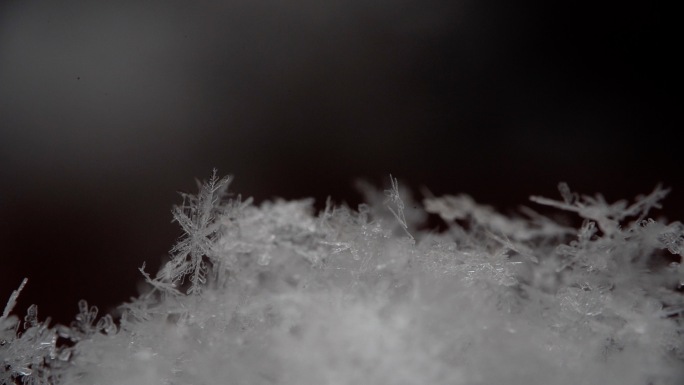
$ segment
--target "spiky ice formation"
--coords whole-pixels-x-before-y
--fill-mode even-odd
[[[684,225],[646,217],[668,192],[660,187],[629,205],[623,201],[608,205],[602,197],[580,197],[561,184],[562,201],[532,196],[533,202],[573,212],[585,220],[575,229],[524,207],[521,217],[508,218],[464,195],[425,198],[422,209],[414,208],[394,178],[387,192],[368,191],[369,203],[353,209],[328,202],[325,209],[315,215],[311,200],[254,202],[226,194],[230,179],[214,176],[174,210],[174,217],[186,234],[171,251],[170,261],[153,277],[140,268],[151,290],[123,306],[118,328],[108,316],[96,320],[97,311],[82,301],[77,321],[70,326],[48,327],[49,321],[40,322],[33,306],[22,325],[11,313],[18,291],[13,294],[1,319],[0,357],[5,365],[0,374],[4,384],[379,384],[623,384],[646,385],[681,384],[684,377],[684,297],[676,290],[683,285]],[[447,224],[445,231],[420,230],[420,223],[428,214],[439,215]]]

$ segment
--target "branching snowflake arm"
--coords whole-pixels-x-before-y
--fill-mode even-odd
[[[400,196],[399,192],[399,188],[397,179],[392,177],[390,173],[391,189],[385,191],[386,196],[388,197],[386,201],[386,206],[394,216],[400,224],[411,241],[415,243],[415,240],[408,230],[408,226],[405,218],[404,211],[405,206],[403,201]],[[396,206],[396,210],[391,206],[392,205]]]
[[[181,227],[185,234],[171,250],[171,260],[162,268],[157,277],[155,287],[170,289],[169,283],[175,284],[183,281],[187,275],[190,280],[189,294],[200,294],[202,285],[206,283],[207,272],[210,267],[206,262],[212,258],[212,249],[215,242],[220,223],[217,219],[221,214],[221,202],[233,177],[229,176],[219,179],[216,168],[214,169],[211,179],[200,186],[200,191],[197,195],[183,194],[183,204],[174,208],[173,213],[174,219]]]
[[[637,216],[637,220],[632,223],[637,223],[644,219],[649,211],[654,208],[660,208],[660,202],[668,193],[670,189],[665,189],[659,184],[650,195],[637,197],[636,202],[628,207],[626,200],[621,200],[611,204],[607,202],[601,194],[597,194],[595,197],[587,196],[582,196],[581,201],[576,193],[572,193],[566,183],[563,182],[559,184],[559,190],[563,198],[563,202],[538,196],[531,196],[530,200],[536,203],[578,213],[582,217],[596,222],[601,230],[608,235],[613,235],[619,232],[621,222],[626,218]]]

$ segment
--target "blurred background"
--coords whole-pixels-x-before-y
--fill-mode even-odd
[[[659,214],[672,219],[684,219],[684,180],[681,174],[681,60],[674,55],[681,47],[681,24],[665,1],[640,2],[637,6],[615,1],[542,2],[493,0],[353,0],[111,1],[0,1],[0,301],[2,305],[25,276],[30,279],[14,312],[23,315],[31,303],[39,304],[39,317],[67,324],[76,313],[79,298],[108,311],[138,293],[139,267],[146,260],[149,272],[156,270],[181,232],[171,221],[171,207],[181,201],[176,191],[195,192],[195,178],[207,179],[213,168],[236,177],[231,190],[256,199],[315,197],[320,206],[329,194],[335,202],[355,205],[362,200],[353,183],[359,177],[383,187],[391,173],[417,192],[423,185],[436,194],[464,192],[507,213],[528,202],[530,193],[555,197],[559,180],[584,193],[602,192],[611,201],[650,192],[659,181],[673,189]]]

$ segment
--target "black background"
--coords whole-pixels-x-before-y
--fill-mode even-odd
[[[361,176],[381,187],[391,173],[416,191],[424,185],[436,194],[465,192],[506,212],[526,203],[530,193],[555,197],[557,183],[564,180],[581,193],[602,192],[611,201],[649,192],[659,182],[673,189],[660,213],[673,220],[683,218],[684,181],[680,174],[681,122],[680,74],[681,24],[666,2],[576,2],[396,0],[280,1],[233,1],[113,1],[106,5],[89,1],[5,1],[0,3],[0,293],[2,303],[26,276],[30,280],[15,311],[23,315],[28,304],[38,303],[41,318],[49,315],[61,323],[71,321],[81,297],[107,311],[136,294],[143,260],[154,272],[181,232],[171,221],[170,207],[181,201],[175,191],[195,191],[195,178],[207,179],[213,168],[236,177],[232,190],[257,199],[314,197],[320,205],[329,194],[337,202],[359,203],[353,182]]]

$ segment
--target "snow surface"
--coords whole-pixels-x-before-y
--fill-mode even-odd
[[[684,251],[684,224],[647,217],[668,191],[660,187],[632,202],[607,203],[601,196],[580,196],[560,183],[561,201],[532,196],[531,201],[564,210],[583,219],[578,229],[524,207],[518,217],[507,217],[465,195],[425,198],[420,209],[392,177],[389,191],[367,191],[368,203],[354,209],[328,201],[325,209],[315,214],[312,200],[255,202],[226,193],[232,178],[218,178],[215,171],[210,181],[200,183],[198,195],[184,195],[183,203],[174,209],[174,218],[186,233],[172,249],[170,259],[155,276],[140,268],[150,290],[121,306],[120,319],[97,317],[97,310],[81,300],[79,314],[70,326],[49,326],[49,320],[40,320],[35,306],[29,308],[23,322],[12,311],[22,287],[12,294],[0,319],[0,380],[2,384],[170,384],[484,384],[551,384],[682,385],[684,377],[684,269],[680,261]],[[426,229],[423,223],[429,214],[440,216],[446,230]]]

